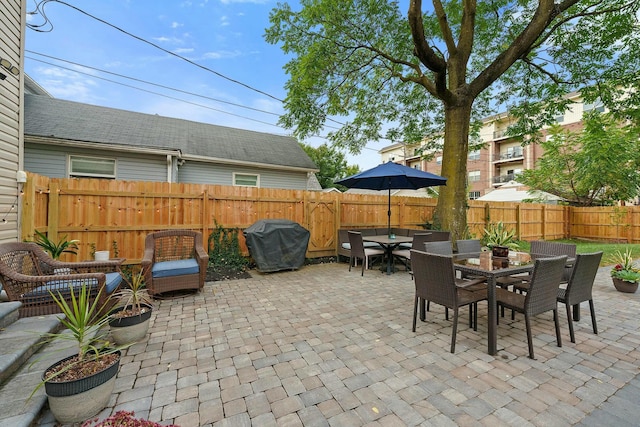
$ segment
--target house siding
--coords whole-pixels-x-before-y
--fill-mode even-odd
[[[233,185],[233,173],[256,174],[260,175],[260,187],[265,188],[273,188],[305,190],[307,186],[307,172],[300,172],[276,170],[217,164],[202,162],[188,161],[179,168],[178,175],[178,182],[187,183],[200,183],[218,185]]]
[[[67,163],[68,155],[75,155],[112,158],[116,158],[116,178],[120,180],[147,181],[154,181],[167,182],[167,174],[166,156],[159,155],[155,156],[132,153],[124,153],[105,150],[96,150],[82,149],[70,147],[35,144],[27,142],[25,146],[25,169],[30,172],[54,178],[66,178],[68,169]]]
[[[21,167],[22,136],[23,123],[21,86],[22,72],[17,77],[2,68],[1,70],[6,76],[6,80],[0,80],[0,90],[2,94],[0,98],[0,150],[2,154],[0,162],[0,243],[16,241],[19,235],[19,222],[18,185],[16,181],[16,173]],[[25,9],[25,0],[1,0],[0,5],[0,57],[7,60],[19,69],[23,69],[22,53],[24,48]]]

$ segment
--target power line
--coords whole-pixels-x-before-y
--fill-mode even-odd
[[[174,91],[192,96],[194,96],[213,101],[266,114],[277,116],[280,116],[276,113],[247,106],[215,98],[209,97],[204,95],[191,92],[136,78],[86,65],[52,56],[37,52],[25,49],[26,52],[52,59],[58,61],[93,70],[130,80]],[[58,65],[49,63],[35,58],[28,58],[33,60],[51,65],[58,66]]]
[[[77,70],[55,64],[35,58],[25,56],[25,58],[50,65],[80,74],[86,75],[98,79],[140,91],[160,96],[182,102],[233,116],[252,121],[276,127],[284,129],[278,125],[229,112],[194,102],[185,100],[161,93],[152,91],[123,83]]]
[[[132,33],[93,15],[79,8],[61,0],[41,0],[36,5],[36,11],[28,13],[32,15],[40,13],[46,22],[39,25],[27,23],[28,27],[35,31],[42,32],[50,32],[53,28],[53,24],[46,15],[44,10],[46,5],[50,2],[60,3],[137,40],[149,45],[199,68],[212,73],[224,79],[271,98],[280,102],[284,102],[283,100],[252,86],[227,76],[180,55]],[[87,75],[137,90],[157,95],[220,112],[264,124],[284,129],[280,126],[217,109],[177,98],[132,86],[111,80],[46,62],[35,58],[30,59],[79,73]],[[261,110],[224,101],[157,84],[95,68],[78,64],[35,52],[32,53],[80,66],[152,85],[220,102],[269,114],[275,114],[270,112],[266,112]],[[345,124],[332,118],[327,118],[327,120],[342,126]],[[326,140],[327,137],[320,135],[312,135],[309,137],[318,137]],[[377,151],[377,149],[370,148],[365,146],[362,149]],[[43,30],[42,28],[48,24],[50,28]],[[338,129],[331,126],[324,126],[333,129]]]
[[[49,23],[52,29],[53,25],[46,16],[44,9],[47,3],[52,2],[60,3],[69,7],[112,28],[146,44],[148,44],[168,54],[178,58],[206,71],[214,74],[224,79],[266,96],[283,103],[284,101],[268,93],[249,85],[232,78],[180,55],[164,48],[150,41],[129,32],[119,27],[93,15],[75,6],[60,0],[42,0],[36,5],[36,9],[45,19],[45,23]],[[36,25],[31,25],[30,23],[29,27],[37,31],[44,31],[37,29],[46,24]],[[34,14],[37,12],[29,12]]]

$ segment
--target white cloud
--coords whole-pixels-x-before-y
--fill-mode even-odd
[[[220,25],[223,26],[229,26],[230,24],[228,16],[222,16],[220,19]]]
[[[54,67],[41,67],[36,70],[37,75],[36,79],[53,97],[71,100],[77,102],[94,103],[99,97],[95,96],[94,91],[98,86],[97,82],[90,77],[78,74],[72,71],[64,70]],[[90,72],[91,70],[82,69],[83,72]]]
[[[182,27],[183,25],[183,24],[176,22],[172,22],[171,24],[171,28],[176,29],[174,28]]]
[[[245,3],[261,4],[265,4],[269,2],[269,0],[220,0],[220,3],[225,4]]]
[[[158,37],[154,37],[153,40],[154,40],[161,43],[172,44],[176,45],[177,44],[183,44],[183,40],[175,37],[169,37],[162,36]]]
[[[209,52],[205,53],[202,57],[204,59],[216,59],[231,58],[241,56],[241,52],[236,50],[237,51],[227,51],[221,50],[223,51]]]
[[[178,48],[173,50],[173,52],[177,54],[182,54],[191,53],[195,50],[192,48]]]

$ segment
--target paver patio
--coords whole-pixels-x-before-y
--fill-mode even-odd
[[[529,360],[523,316],[500,318],[497,356],[487,355],[486,302],[480,303],[478,332],[468,328],[468,310],[462,310],[455,355],[449,352],[451,322],[444,319],[444,308],[433,304],[425,322],[419,322],[415,333],[411,332],[414,282],[404,270],[390,276],[369,269],[362,278],[358,269],[349,271],[346,263],[303,266],[300,270],[266,274],[252,273],[253,279],[207,283],[202,293],[158,301],[148,339],[131,347],[123,358],[110,407],[100,414],[101,418],[121,409],[135,411],[136,416],[187,427],[196,426],[497,426],[640,425],[640,294],[621,294],[614,289],[606,268],[601,268],[593,288],[599,334],[594,336],[586,302],[581,320],[576,323],[576,344],[570,343],[564,309],[560,308],[563,348],[556,347],[552,313],[538,316],[532,323],[536,360]],[[48,413],[39,421],[41,426],[55,424]]]

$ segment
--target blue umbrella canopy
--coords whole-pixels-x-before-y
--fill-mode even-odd
[[[390,218],[391,216],[390,205],[391,189],[418,189],[433,186],[437,186],[446,185],[447,179],[438,175],[412,168],[392,162],[387,162],[365,171],[335,182],[349,188],[355,188],[377,190],[388,190],[388,227],[390,231]]]

